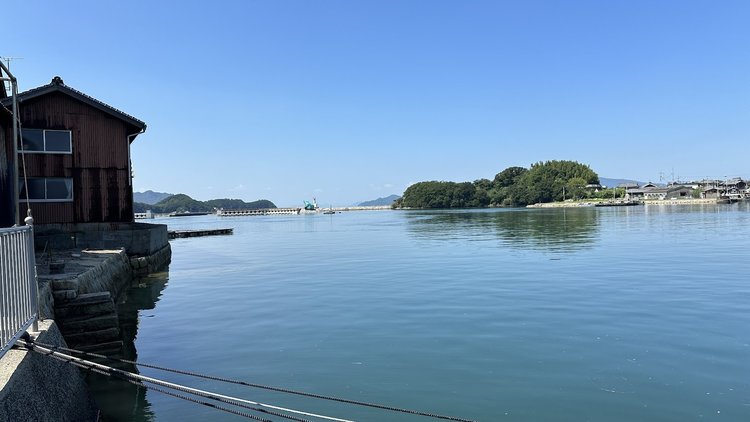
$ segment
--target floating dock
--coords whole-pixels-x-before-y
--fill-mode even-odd
[[[174,212],[176,213],[171,213],[167,216],[172,217],[178,217],[197,216],[202,216],[212,214],[209,212]]]
[[[223,235],[229,235],[233,234],[233,228],[225,228],[221,229],[216,229],[194,230],[180,230],[168,231],[168,235],[169,239],[181,238],[198,237],[206,236]]]
[[[248,209],[226,210],[217,210],[217,216],[223,217],[240,216],[251,216],[274,215],[295,215],[300,214],[301,208],[270,208],[266,209]]]

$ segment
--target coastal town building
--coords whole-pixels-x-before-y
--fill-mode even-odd
[[[119,223],[133,222],[133,202],[130,159],[130,145],[138,135],[145,131],[147,125],[140,120],[66,85],[60,77],[55,77],[49,84],[18,94],[21,143],[16,146],[18,153],[15,158],[10,114],[11,98],[0,98],[0,153],[5,164],[0,169],[0,194],[3,200],[2,222],[8,226],[9,207],[19,202],[20,215],[15,218],[23,220],[27,209],[31,209],[36,224]],[[13,175],[14,166],[8,164],[13,157],[18,160],[18,174]],[[11,192],[17,192],[18,197],[10,198]],[[18,189],[12,189],[11,183],[17,183]]]
[[[641,186],[635,184],[621,185],[618,187],[625,188],[627,200],[669,200],[694,198],[705,199],[726,199],[735,200],[750,199],[750,190],[747,182],[740,178],[734,178],[726,180],[713,180],[705,179],[700,181],[682,182],[672,182],[666,185],[657,185],[652,183],[648,183]]]

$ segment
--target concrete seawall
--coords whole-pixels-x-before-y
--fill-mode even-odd
[[[171,258],[171,247],[167,244],[153,255],[138,257],[128,257],[124,250],[94,250],[72,251],[58,254],[56,260],[64,262],[64,267],[60,273],[50,273],[48,268],[41,266],[39,270],[41,317],[55,319],[68,344],[72,347],[104,354],[119,354],[123,344],[120,334],[116,304],[121,292],[128,286],[134,277],[140,277],[159,270],[167,266]]]
[[[37,269],[39,285],[40,327],[39,342],[74,348],[114,356],[123,355],[123,341],[116,305],[119,297],[134,279],[165,268],[171,262],[171,249],[166,236],[166,226],[139,228],[137,233],[116,235],[128,238],[136,253],[121,248],[104,250],[56,249],[37,254]],[[37,353],[13,350],[0,359],[0,421],[97,421],[98,411],[80,370],[57,360]],[[112,232],[103,232],[91,238],[109,242]],[[58,247],[70,237],[59,235]],[[53,244],[48,237],[44,246]]]
[[[80,370],[71,365],[38,353],[21,350],[10,350],[0,361],[0,421],[28,422],[45,421],[95,421],[98,412],[86,386],[84,378]],[[67,345],[53,320],[46,320],[39,323],[40,333],[34,333],[38,342],[59,346]]]

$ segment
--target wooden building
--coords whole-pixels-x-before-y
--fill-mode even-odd
[[[7,221],[9,193],[8,180],[17,179],[20,205],[20,221],[25,217],[27,206],[31,209],[36,224],[119,223],[133,222],[133,202],[130,160],[130,145],[137,135],[145,131],[146,123],[66,85],[60,77],[56,77],[48,84],[19,94],[18,98],[22,143],[18,147],[18,177],[12,176],[13,166],[10,160],[13,156],[12,131],[10,114],[11,98],[1,98],[0,119],[0,161],[0,192],[4,205],[0,212]]]

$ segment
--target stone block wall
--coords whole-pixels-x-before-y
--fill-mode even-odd
[[[46,318],[54,318],[69,345],[73,348],[105,354],[119,354],[123,344],[119,329],[119,322],[115,304],[122,291],[128,286],[134,277],[140,277],[165,268],[171,260],[171,248],[168,243],[153,255],[138,257],[128,257],[124,250],[85,251],[75,254],[70,254],[66,266],[68,273],[40,275],[40,313]]]
[[[160,270],[168,266],[171,261],[171,247],[169,243],[153,255],[140,257],[130,257],[130,264],[134,277],[141,277]]]

